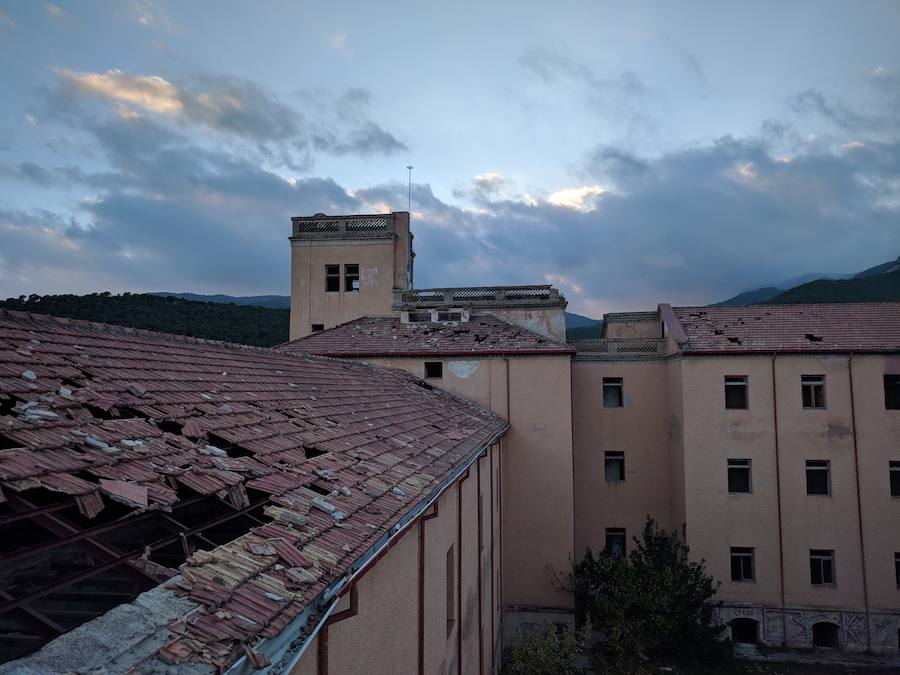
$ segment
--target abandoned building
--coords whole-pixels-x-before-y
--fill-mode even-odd
[[[732,639],[774,647],[839,649],[900,656],[900,303],[684,308],[660,304],[655,311],[606,314],[601,339],[565,343],[565,299],[550,285],[414,289],[412,236],[407,213],[293,218],[291,341],[275,349],[260,349],[12,312],[0,315],[0,673],[126,672],[149,673],[488,673],[496,670],[503,645],[546,625],[572,622],[573,599],[555,581],[587,548],[625,554],[649,514],[669,530],[685,525],[688,544],[722,585],[720,619]]]

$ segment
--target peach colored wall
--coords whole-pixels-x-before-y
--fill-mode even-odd
[[[572,362],[574,453],[575,551],[579,559],[589,546],[596,554],[605,547],[605,528],[625,528],[629,549],[632,536],[639,536],[647,515],[652,515],[664,528],[678,526],[671,517],[670,438],[667,369],[662,361],[583,361]],[[624,482],[606,482],[604,469],[604,451],[624,451],[626,474]],[[604,377],[623,377],[624,407],[603,407],[602,381]]]
[[[608,321],[605,325],[604,329],[606,337],[611,338],[619,338],[623,339],[632,338],[661,338],[661,324],[657,321]]]
[[[492,533],[490,511],[491,465],[499,466],[500,448],[499,443],[470,467],[468,478],[449,487],[437,501],[437,517],[413,524],[387,554],[358,580],[358,614],[328,626],[328,673],[353,675],[418,673],[419,618],[419,537],[423,527],[425,542],[424,572],[424,672],[430,674],[479,673],[479,611],[481,607],[483,673],[488,673],[494,658],[495,635],[500,631],[496,612],[492,635],[490,607],[492,576],[489,571],[491,547],[498,539],[496,530]],[[459,594],[453,592],[454,623],[449,633],[447,628],[446,583],[447,552],[452,545],[455,583],[461,584],[462,622],[457,605]],[[318,638],[308,647],[291,675],[318,675]],[[479,465],[481,477],[480,486],[488,506],[483,509],[483,547],[479,549],[478,522]],[[458,536],[459,490],[462,486],[462,541]],[[349,608],[348,593],[340,600],[335,612]],[[458,667],[459,633],[462,629],[462,668]],[[477,571],[482,569],[480,605]],[[461,544],[462,567],[456,567]],[[499,519],[494,519],[495,528],[499,526]]]
[[[486,311],[509,322],[523,327],[546,337],[551,340],[564,343],[566,339],[565,316],[565,307],[561,307],[528,309],[512,307],[508,308],[493,308]]]

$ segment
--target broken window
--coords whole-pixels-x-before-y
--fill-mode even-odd
[[[424,363],[425,375],[425,379],[437,379],[442,378],[442,362],[438,361],[427,361]]]
[[[605,451],[605,480],[608,482],[621,482],[625,480],[625,467],[624,452],[620,451]]]
[[[340,265],[326,265],[326,292],[340,292]]]
[[[835,572],[834,569],[834,550],[828,550],[810,549],[810,563],[811,585],[834,585]]]
[[[739,582],[751,582],[755,580],[754,569],[754,549],[750,547],[730,547],[731,573],[731,580]]]
[[[725,405],[726,409],[744,409],[748,408],[748,380],[747,376],[725,376]]]
[[[900,497],[900,461],[889,461],[890,491],[891,496]]]
[[[821,375],[805,375],[801,377],[802,403],[804,409],[825,409],[825,377]]]
[[[727,459],[727,468],[728,492],[734,494],[751,492],[751,459]]]
[[[462,322],[462,312],[438,312],[438,321],[447,322]]]
[[[619,377],[604,377],[602,382],[603,392],[603,407],[623,407],[623,378]]]
[[[606,528],[605,533],[605,552],[612,557],[617,558],[625,557],[626,547],[626,532],[625,528]]]
[[[452,544],[446,553],[446,606],[447,628],[448,637],[452,631],[455,621],[455,570],[454,547]]]
[[[806,471],[807,495],[830,495],[830,461],[824,460],[806,460]]]
[[[885,405],[886,409],[895,410],[900,410],[900,375],[896,374],[884,374],[884,391]]]
[[[431,321],[431,313],[428,311],[411,311],[408,315],[408,320],[410,323],[429,322]]]
[[[316,332],[320,332],[324,330],[324,324],[318,323],[320,324],[312,324],[311,327],[311,332],[315,333]]]
[[[344,290],[347,292],[355,292],[359,290],[360,287],[359,264],[346,264],[344,267]]]

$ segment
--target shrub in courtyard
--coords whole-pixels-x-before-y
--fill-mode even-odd
[[[579,675],[585,671],[577,665],[577,659],[584,649],[584,640],[589,627],[585,627],[575,632],[559,629],[548,621],[545,632],[542,636],[522,639],[509,649],[504,658],[502,675]]]
[[[661,530],[649,516],[641,538],[634,538],[635,546],[626,556],[615,558],[605,553],[595,557],[589,550],[583,560],[575,565],[570,585],[576,596],[576,610],[580,618],[588,618],[604,637],[595,654],[607,666],[663,659],[678,661],[712,661],[727,657],[731,651],[731,643],[716,639],[722,629],[713,619],[717,604],[713,599],[719,585],[706,571],[704,561],[694,562],[688,559],[689,549],[682,534]]]

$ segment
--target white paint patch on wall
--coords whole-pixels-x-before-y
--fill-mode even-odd
[[[376,287],[378,280],[378,268],[374,266],[361,269],[360,284],[361,286],[370,287]]]
[[[461,379],[465,379],[474,373],[479,369],[480,365],[478,361],[452,361],[448,363],[447,368],[452,374]]]

